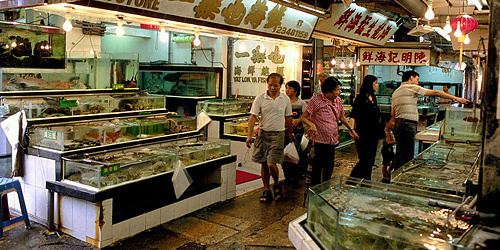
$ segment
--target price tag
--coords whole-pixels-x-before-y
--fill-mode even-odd
[[[43,133],[43,138],[46,139],[53,140],[57,140],[57,131],[51,130],[44,130]]]
[[[101,176],[105,176],[110,174],[113,173],[118,172],[120,169],[120,164],[118,163],[113,163],[115,164],[106,165],[108,166],[102,165],[101,168]]]
[[[66,109],[67,108],[71,108],[78,107],[78,100],[68,100],[64,99],[59,101],[60,108]]]

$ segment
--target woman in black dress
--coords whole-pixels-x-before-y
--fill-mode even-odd
[[[362,178],[370,180],[377,150],[380,130],[380,113],[375,94],[378,89],[378,81],[376,76],[372,75],[366,75],[360,88],[360,92],[355,99],[350,117],[354,122],[354,128],[360,138],[355,142],[359,160],[353,169],[350,175],[351,177]]]

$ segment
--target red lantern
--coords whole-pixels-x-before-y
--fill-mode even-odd
[[[460,22],[460,29],[463,35],[467,34],[471,32],[478,27],[478,23],[473,17],[466,14],[464,14],[450,19],[450,23],[453,32],[455,31],[457,27],[457,23]]]

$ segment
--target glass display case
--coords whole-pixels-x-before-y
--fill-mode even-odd
[[[65,67],[65,62],[66,36],[64,30],[57,27],[44,26],[38,25],[32,25],[23,23],[0,21],[0,68],[48,68],[53,69]]]
[[[481,147],[480,143],[469,144],[463,143],[446,143],[441,141],[432,145],[420,154],[413,160],[403,166],[392,174],[393,177],[391,181],[397,183],[407,183],[418,186],[423,189],[459,195],[464,195],[466,192],[466,181],[471,181],[477,184],[479,173],[479,160]]]
[[[214,97],[219,96],[220,81],[222,81],[222,70],[215,68],[191,67],[159,66],[145,66],[141,65],[139,75],[139,84],[140,88],[146,90],[150,93],[155,94],[159,94],[175,96],[194,97]]]
[[[198,102],[197,107],[197,113],[204,111],[211,115],[228,115],[245,114],[249,113],[254,99],[214,99]]]
[[[224,124],[224,134],[226,135],[239,136],[246,138],[248,134],[248,117],[244,117],[246,118],[240,118],[228,119]],[[257,128],[259,127],[259,123],[257,120],[254,127]]]
[[[462,248],[461,237],[472,226],[466,222],[457,220],[451,214],[453,208],[459,206],[461,202],[460,197],[429,192],[410,187],[406,187],[395,185],[387,185],[375,182],[363,181],[361,185],[355,185],[360,181],[341,177],[309,189],[308,200],[307,219],[305,225],[306,230],[319,242],[323,249],[457,249]]]
[[[68,116],[97,114],[128,111],[141,111],[163,109],[165,108],[165,96],[141,95],[135,95],[131,94],[125,95],[117,95],[95,94],[97,95],[51,96],[49,93],[45,96],[36,96],[32,97],[28,96],[20,97],[4,97],[3,104],[8,106],[9,112],[4,115],[7,116],[14,114],[21,110],[25,110],[28,119],[37,118],[59,117]]]
[[[451,108],[447,108],[446,111],[444,125],[444,131],[442,136],[444,140],[458,142],[481,142],[482,134],[482,122],[480,119],[480,109]]]
[[[174,170],[180,160],[184,166],[188,166],[209,160],[226,156],[230,154],[229,141],[220,140],[219,141],[190,143],[186,144],[167,143],[156,145],[150,145],[115,151],[104,153],[98,153],[81,158],[76,157],[63,159],[63,180],[67,182],[86,185],[93,188],[100,189],[108,188],[118,185]]]
[[[4,71],[1,75],[1,82],[0,91],[25,91],[48,90],[59,90],[82,89],[91,89],[90,82],[89,83],[90,78],[88,73],[11,73]]]
[[[34,146],[52,149],[60,151],[64,151],[117,143],[184,132],[196,131],[196,122],[195,118],[175,117],[169,114],[157,114],[155,115],[145,115],[134,117],[129,117],[78,122],[59,124],[47,124],[35,126],[29,129],[30,133],[30,146]]]

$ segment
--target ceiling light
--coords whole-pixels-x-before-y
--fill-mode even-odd
[[[196,47],[200,46],[201,42],[200,38],[199,37],[199,33],[197,32],[195,32],[195,37],[193,41],[193,45]]]
[[[350,69],[354,68],[354,65],[352,59],[351,59],[348,65],[348,66]]]
[[[122,37],[125,33],[125,31],[123,27],[123,18],[122,16],[118,16],[118,20],[119,19],[117,24],[116,31],[115,29],[116,34],[118,37]]]
[[[454,36],[457,38],[461,36],[462,36],[461,27],[459,20],[457,23],[456,29],[454,33]]]
[[[447,35],[448,34],[452,32],[452,28],[450,24],[450,20],[449,16],[447,16],[446,23],[444,27],[443,26],[444,33],[445,31]]]
[[[468,34],[466,34],[465,37],[464,41],[462,42],[467,45],[470,44],[471,41]]]
[[[362,65],[361,64],[359,60],[359,58],[356,63],[357,68],[358,67]]]
[[[336,61],[335,57],[332,57],[331,62],[332,65],[336,65]]]
[[[66,11],[65,18],[65,22],[64,22],[62,27],[64,31],[69,32],[71,31],[73,27],[71,21],[71,16],[70,12],[72,12],[74,8],[70,6],[65,6],[65,13]]]
[[[424,16],[427,20],[431,20],[434,19],[435,15],[433,10],[432,7],[432,1],[430,0],[428,2],[428,6],[427,10],[424,15]]]
[[[344,60],[342,60],[340,66],[341,69],[344,69],[346,65],[345,66]]]

